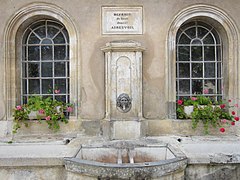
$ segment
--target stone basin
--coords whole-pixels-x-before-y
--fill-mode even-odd
[[[95,177],[97,179],[105,179],[103,178],[112,179],[157,179],[164,176],[174,177],[174,173],[176,173],[178,178],[184,175],[184,170],[187,164],[187,159],[184,154],[174,147],[167,144],[163,145],[129,146],[110,146],[106,147],[102,146],[91,147],[83,146],[81,148],[76,156],[72,158],[65,158],[65,165],[66,169],[72,172],[81,174],[87,176]]]

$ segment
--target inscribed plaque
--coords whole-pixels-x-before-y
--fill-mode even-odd
[[[102,33],[105,34],[142,34],[142,7],[102,7]]]

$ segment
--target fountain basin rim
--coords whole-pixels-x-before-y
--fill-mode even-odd
[[[126,163],[120,164],[110,163],[106,163],[95,161],[87,160],[76,158],[64,158],[64,161],[67,162],[72,162],[74,163],[87,165],[99,167],[119,168],[138,168],[149,167],[165,165],[170,164],[176,162],[184,161],[187,160],[187,157],[176,157],[176,158],[164,160],[157,161],[153,162],[135,163]]]

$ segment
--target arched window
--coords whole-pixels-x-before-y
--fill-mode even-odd
[[[28,26],[24,33],[22,41],[22,47],[21,70],[21,99],[22,103],[26,103],[29,96],[36,95],[40,95],[44,97],[50,96],[54,99],[62,101],[68,103],[69,101],[69,38],[68,33],[64,26],[60,23],[56,21],[50,20],[40,20]]]
[[[216,30],[211,25],[204,23],[200,21],[194,21],[185,24],[181,26],[177,33],[176,48],[176,83],[177,99],[182,99],[186,97],[190,97],[198,95],[205,95],[213,98],[216,100],[222,99],[223,94],[223,90],[222,86],[223,82],[222,71],[222,45],[221,40]]]

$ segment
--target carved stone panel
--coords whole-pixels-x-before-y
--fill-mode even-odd
[[[105,51],[105,56],[106,64],[105,62],[106,82],[105,86],[106,88],[106,118],[110,120],[137,120],[142,118],[142,53],[143,49],[139,43],[134,41],[115,41],[107,44],[102,50]]]
[[[105,34],[142,34],[143,25],[142,11],[142,7],[102,7],[102,33]]]

